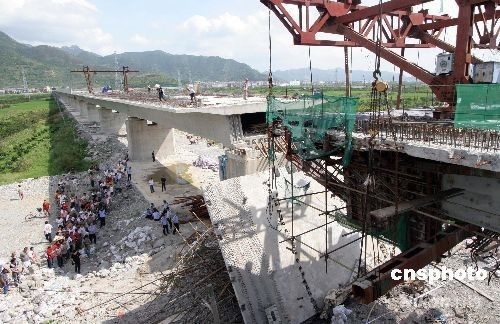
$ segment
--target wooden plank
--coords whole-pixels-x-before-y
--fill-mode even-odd
[[[415,199],[416,200],[407,201],[399,203],[397,213],[403,213],[409,211],[413,209],[423,207],[434,203],[443,200],[463,194],[465,190],[458,188],[453,188],[446,190],[442,191],[434,195],[431,195]],[[371,217],[377,220],[381,221],[396,215],[396,206],[392,205],[384,208],[372,211],[369,213]]]

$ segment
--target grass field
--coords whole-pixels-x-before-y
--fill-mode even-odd
[[[37,96],[27,103],[24,96],[7,96],[0,96],[0,102],[5,104],[0,110],[0,184],[11,183],[22,179],[42,176],[59,174],[73,170],[78,171],[86,170],[89,166],[89,162],[84,160],[86,155],[87,143],[77,137],[74,126],[74,121],[68,118],[64,119],[55,102],[49,95]]]

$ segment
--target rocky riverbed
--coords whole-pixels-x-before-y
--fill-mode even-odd
[[[97,244],[92,246],[90,258],[82,256],[82,273],[76,275],[70,261],[62,268],[48,269],[43,255],[47,245],[43,235],[43,225],[45,220],[42,216],[25,222],[24,216],[40,207],[44,199],[52,200],[58,182],[63,179],[68,183],[72,191],[80,195],[90,189],[89,179],[86,172],[34,179],[28,179],[20,183],[25,199],[20,200],[17,193],[18,183],[0,186],[0,224],[4,232],[0,236],[0,258],[4,264],[12,252],[19,252],[26,246],[35,248],[41,260],[30,266],[22,277],[22,283],[16,287],[12,284],[9,294],[0,296],[0,323],[39,323],[48,321],[63,322],[98,322],[119,320],[121,316],[141,306],[153,296],[158,284],[158,279],[165,275],[179,258],[179,253],[186,244],[185,239],[196,231],[200,224],[181,225],[182,235],[163,235],[161,226],[156,222],[142,218],[142,213],[152,201],[158,203],[163,199],[171,199],[175,194],[182,193],[182,185],[173,184],[169,195],[154,197],[145,197],[141,192],[148,172],[135,165],[133,187],[115,195],[112,200],[111,211],[107,219],[107,225],[97,233]],[[103,135],[95,124],[78,123],[78,134],[89,141],[89,159],[95,161],[103,168],[117,163],[126,153],[123,137],[112,135]],[[196,153],[196,146],[189,146],[185,134],[178,132],[179,139],[182,161],[192,163],[204,152]],[[218,177],[213,171],[200,169],[194,171],[193,182],[217,181]],[[174,206],[182,223],[190,219],[189,213],[179,206]],[[206,143],[199,143],[198,150],[205,151]],[[200,190],[190,184],[187,184],[191,191]],[[204,172],[209,177],[203,178]]]

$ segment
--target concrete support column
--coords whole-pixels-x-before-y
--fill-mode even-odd
[[[79,108],[80,114],[81,117],[86,119],[88,118],[88,114],[87,103],[83,101],[79,100],[75,100],[77,108]]]
[[[100,122],[100,112],[99,114],[100,107],[98,107],[94,104],[87,103],[88,117],[89,122]]]
[[[223,164],[219,166],[224,168],[224,170],[219,170],[221,174],[221,180],[224,180],[249,175],[267,170],[269,166],[269,162],[267,157],[262,155],[260,151],[247,147],[243,147],[241,148],[226,150],[224,158],[219,157],[219,163],[223,160],[225,160]],[[285,166],[286,160],[284,155],[280,153],[276,153],[275,167],[277,168]]]
[[[140,119],[133,117],[129,117],[126,122],[127,135],[129,154],[129,159],[132,161],[152,161],[151,153],[154,151],[157,159],[161,161],[169,155],[175,154],[175,142],[173,129],[157,124],[148,124],[146,120]]]
[[[226,151],[227,160],[225,167],[225,179],[229,179],[237,177],[244,176],[256,173],[262,171],[266,170],[268,166],[268,161],[266,157],[262,156],[258,151],[249,148],[247,149],[235,149],[230,151]]]
[[[125,123],[127,119],[127,115],[123,113],[113,112],[113,110],[103,107],[99,108],[99,118],[101,125],[101,129],[108,133],[117,133],[122,128]]]
[[[237,142],[242,140],[243,138],[243,131],[241,119],[241,115],[230,115],[226,117],[229,123],[230,127],[230,137],[232,142]]]
[[[77,107],[77,104],[75,99],[71,96],[63,96],[62,98],[61,96],[61,101],[66,105],[72,107]]]

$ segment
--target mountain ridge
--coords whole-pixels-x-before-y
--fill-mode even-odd
[[[22,68],[24,68],[29,87],[56,86],[68,85],[75,87],[84,85],[83,76],[78,76],[73,73],[69,73],[70,70],[78,70],[87,65],[94,69],[115,69],[115,56],[118,61],[119,69],[123,66],[128,66],[132,69],[139,70],[139,74],[130,75],[129,80],[130,86],[144,86],[150,82],[177,85],[178,74],[184,83],[194,81],[240,81],[247,77],[250,81],[265,80],[266,76],[246,64],[238,62],[232,59],[226,59],[215,56],[201,56],[182,54],[172,54],[159,50],[140,52],[127,52],[102,56],[82,49],[76,45],[57,47],[45,45],[33,46],[20,43],[4,33],[0,31],[0,88],[11,87],[22,87]],[[115,79],[113,73],[108,74],[98,73],[94,78],[95,87],[99,87],[105,84],[114,85]]]

